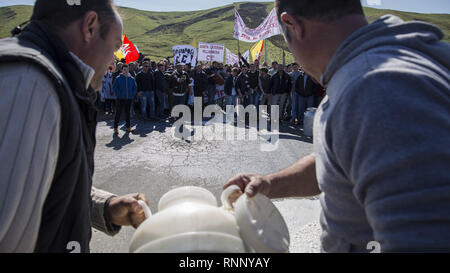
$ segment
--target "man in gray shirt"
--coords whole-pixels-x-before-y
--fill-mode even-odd
[[[365,17],[359,0],[337,1],[333,0],[299,1],[276,0],[276,9],[287,42],[297,61],[303,65],[305,72],[326,87],[328,95],[321,104],[315,117],[314,134],[314,154],[301,159],[289,168],[270,175],[241,174],[231,179],[224,187],[237,183],[250,197],[260,192],[272,198],[313,196],[321,194],[322,215],[320,220],[323,231],[321,242],[322,252],[366,252],[375,244],[381,252],[419,252],[450,251],[450,78],[449,74],[450,58],[450,45],[441,41],[444,35],[441,30],[432,25],[420,22],[404,22],[396,16],[384,16],[369,25]]]

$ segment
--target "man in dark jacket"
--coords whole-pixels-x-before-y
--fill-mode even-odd
[[[314,106],[314,95],[317,94],[321,86],[314,81],[314,79],[306,74],[303,74],[297,78],[295,85],[295,89],[297,101],[296,103],[298,111],[298,123],[303,126],[304,111],[305,113],[306,109]]]
[[[203,96],[207,94],[208,82],[208,78],[207,74],[203,71],[202,66],[201,64],[198,64],[195,71],[193,75],[194,85],[194,96],[202,99],[202,103],[203,101]]]
[[[250,87],[248,71],[248,66],[244,65],[241,70],[241,72],[238,77],[237,86],[240,91],[241,95],[240,100],[240,104],[242,104],[245,108],[249,103]]]
[[[232,69],[232,73],[231,76],[227,77],[226,82],[225,80],[224,91],[226,96],[226,100],[227,106],[233,106],[236,108],[238,104],[238,99],[242,99],[242,95],[240,87],[238,74],[240,69],[236,68],[236,67]],[[237,117],[237,111],[232,112],[234,113],[233,117],[230,115],[233,113],[227,111],[227,120],[231,122],[232,120],[234,121]]]
[[[217,90],[216,92],[216,84],[215,79],[214,79],[217,73],[217,62],[213,62],[213,64],[209,67],[205,69],[205,73],[207,74],[208,78],[208,105],[214,104]]]
[[[164,63],[159,63],[157,66],[158,69],[153,73],[154,79],[154,84],[156,92],[156,94],[158,98],[158,102],[156,106],[157,113],[157,117],[160,118],[164,118],[165,98],[167,96],[166,87],[166,81],[164,75],[164,67],[165,67]]]
[[[142,118],[146,119],[148,114],[153,121],[155,118],[155,97],[154,84],[153,73],[151,72],[151,68],[150,63],[147,61],[143,63],[143,69],[136,77],[136,81],[138,89],[138,92],[141,104],[141,110]],[[147,106],[150,111],[147,114]]]
[[[270,112],[270,107],[272,104],[271,82],[271,78],[268,73],[268,69],[264,67],[260,69],[259,84],[259,89],[261,90],[262,94],[260,102],[260,105],[267,105],[268,107],[268,112]]]
[[[1,193],[0,204],[0,252],[88,252],[92,226],[110,235],[116,234],[122,225],[139,226],[145,218],[137,200],[146,198],[141,194],[118,196],[91,187],[94,168],[95,134],[97,123],[97,111],[93,103],[96,97],[95,90],[100,88],[103,76],[114,53],[122,44],[122,21],[109,0],[82,1],[79,5],[69,6],[66,1],[36,0],[30,24],[17,37],[0,40],[0,79],[2,83],[0,107],[4,116],[4,124],[15,124],[2,131],[0,142],[0,188],[9,190]]]
[[[289,93],[291,89],[291,81],[290,77],[284,70],[284,66],[280,64],[277,67],[278,71],[271,79],[271,88],[273,97],[272,100],[272,105],[278,105],[279,107],[279,117],[281,120],[283,111],[284,104]]]
[[[248,72],[249,80],[250,91],[249,94],[249,103],[250,105],[254,105],[258,109],[259,104],[260,92],[258,85],[259,85],[259,72],[257,69],[256,63],[255,65],[254,63],[250,65],[250,71]]]
[[[176,70],[173,74],[174,86],[173,90],[174,102],[174,106],[179,105],[185,105],[187,102],[187,95],[191,94],[190,86],[189,86],[191,82],[189,75],[183,70],[183,66],[181,64],[177,64],[176,69]]]

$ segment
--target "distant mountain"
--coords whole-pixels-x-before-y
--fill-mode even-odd
[[[119,11],[124,21],[124,31],[131,41],[137,45],[140,51],[154,59],[158,59],[173,55],[171,49],[173,45],[198,43],[203,42],[221,43],[234,52],[237,52],[238,42],[233,38],[234,24],[234,5],[229,5],[212,9],[188,12],[154,12],[120,7]],[[445,41],[450,42],[450,14],[423,14],[365,8],[366,16],[372,21],[385,14],[394,14],[405,20],[419,20],[429,22],[441,27],[446,34]],[[0,7],[0,37],[10,37],[10,30],[21,23],[27,21],[32,12],[32,6],[18,6]],[[248,27],[254,28],[259,25],[273,8],[273,3],[266,3],[245,2],[235,4]],[[282,36],[275,36],[267,40],[269,61],[282,59],[282,49],[289,51]],[[240,41],[240,49],[243,53],[253,45]],[[287,62],[293,62],[292,55],[287,53]]]

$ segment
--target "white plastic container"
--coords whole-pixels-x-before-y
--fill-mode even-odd
[[[304,129],[304,135],[308,137],[313,137],[313,131],[314,119],[317,108],[308,108],[304,115],[304,126],[303,131]]]
[[[130,252],[139,253],[233,253],[258,252],[287,252],[289,248],[289,233],[283,219],[276,208],[269,199],[258,194],[255,198],[249,199],[244,195],[240,195],[236,202],[234,211],[232,203],[237,196],[236,192],[241,190],[236,187],[231,187],[224,191],[221,198],[223,206],[219,208],[213,194],[205,189],[196,187],[181,187],[166,193],[161,199],[158,205],[159,212],[152,216],[145,204],[147,218],[136,231],[131,241]],[[230,196],[233,201],[229,202]]]

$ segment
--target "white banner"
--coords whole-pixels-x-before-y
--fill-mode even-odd
[[[226,64],[232,65],[237,64],[239,64],[239,60],[240,62],[238,55],[233,54],[229,49],[226,49]],[[243,56],[250,64],[250,52],[248,49],[243,55]]]
[[[179,64],[185,65],[186,64],[191,64],[191,66],[195,67],[196,65],[197,53],[197,49],[189,45],[178,45],[173,47],[173,51],[174,57],[173,59],[174,65]]]
[[[214,61],[221,63],[223,63],[224,54],[225,50],[225,46],[222,44],[199,43],[199,47],[198,60],[201,61],[213,62]]]
[[[237,64],[239,64],[239,59],[238,55],[233,54],[227,47],[226,52],[226,64],[232,65]]]
[[[251,29],[246,26],[242,18],[239,14],[235,8],[235,25],[234,38],[241,41],[250,42],[255,42],[266,39],[273,36],[282,34],[276,13],[275,9],[273,9],[263,23],[255,29]]]

